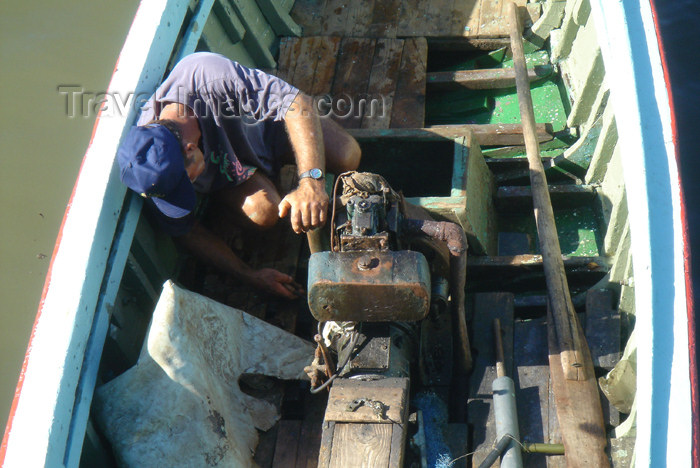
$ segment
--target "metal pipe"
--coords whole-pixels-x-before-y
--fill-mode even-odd
[[[506,376],[504,361],[504,355],[502,343],[500,319],[494,319],[493,323],[494,341],[497,360],[497,372],[498,378],[493,381],[492,385],[494,413],[497,437],[500,439],[508,435],[511,442],[501,456],[501,468],[522,468],[522,457],[519,442],[520,438],[515,395],[515,385],[512,379]]]
[[[523,443],[523,451],[530,453],[539,453],[553,455],[565,455],[565,449],[563,444],[532,443]]]
[[[496,432],[499,439],[509,433],[513,438],[503,454],[501,460],[501,468],[522,468],[522,459],[520,445],[516,442],[520,439],[515,398],[515,388],[513,380],[508,377],[499,377],[493,381],[492,387],[493,391],[493,401],[496,426]]]

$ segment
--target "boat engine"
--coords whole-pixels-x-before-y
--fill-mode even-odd
[[[312,315],[319,321],[318,348],[313,364],[307,368],[315,393],[331,386],[324,424],[323,440],[334,441],[331,433],[337,422],[365,425],[393,423],[405,442],[411,369],[420,368],[419,376],[423,384],[449,386],[452,380],[453,349],[458,368],[466,372],[471,365],[464,313],[464,290],[466,270],[466,237],[461,227],[455,223],[434,221],[422,208],[408,204],[380,175],[352,172],[340,176],[333,193],[330,250],[313,253],[309,261],[308,302]],[[321,458],[343,448],[334,446],[322,448]],[[336,199],[337,184],[342,182],[342,195]],[[449,296],[453,306],[453,315],[447,310]],[[457,341],[452,343],[452,330],[456,331]],[[330,350],[337,354],[337,365]]]

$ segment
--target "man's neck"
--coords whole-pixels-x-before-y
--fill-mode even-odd
[[[198,121],[193,111],[188,106],[178,103],[167,103],[162,109],[159,116],[159,119],[164,120],[170,120],[176,122],[180,127],[182,131],[184,141],[198,141],[200,135],[201,135]]]

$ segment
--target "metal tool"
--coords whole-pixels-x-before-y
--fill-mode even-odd
[[[497,361],[496,365],[498,378],[493,381],[492,388],[497,437],[500,442],[505,437],[509,438],[510,442],[503,452],[500,467],[505,468],[522,468],[522,458],[519,443],[520,438],[515,397],[515,386],[513,381],[510,377],[506,376],[503,351],[500,320],[494,319],[493,326],[494,338]]]

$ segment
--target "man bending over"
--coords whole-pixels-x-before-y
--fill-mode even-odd
[[[243,227],[265,229],[288,215],[294,232],[301,233],[322,226],[326,221],[328,202],[324,180],[325,170],[340,173],[358,168],[361,151],[356,141],[331,119],[319,119],[311,98],[282,80],[261,71],[247,68],[220,55],[211,53],[194,53],[179,62],[142,110],[137,126],[130,130],[118,152],[122,180],[128,187],[147,198],[146,205],[162,229],[199,258],[261,290],[293,299],[299,287],[290,276],[269,268],[254,270],[237,257],[225,242],[202,225],[195,217],[196,193],[209,194],[213,204],[225,207],[225,216],[229,216]],[[297,163],[299,186],[282,200],[271,179],[276,177],[281,166],[287,163]]]

